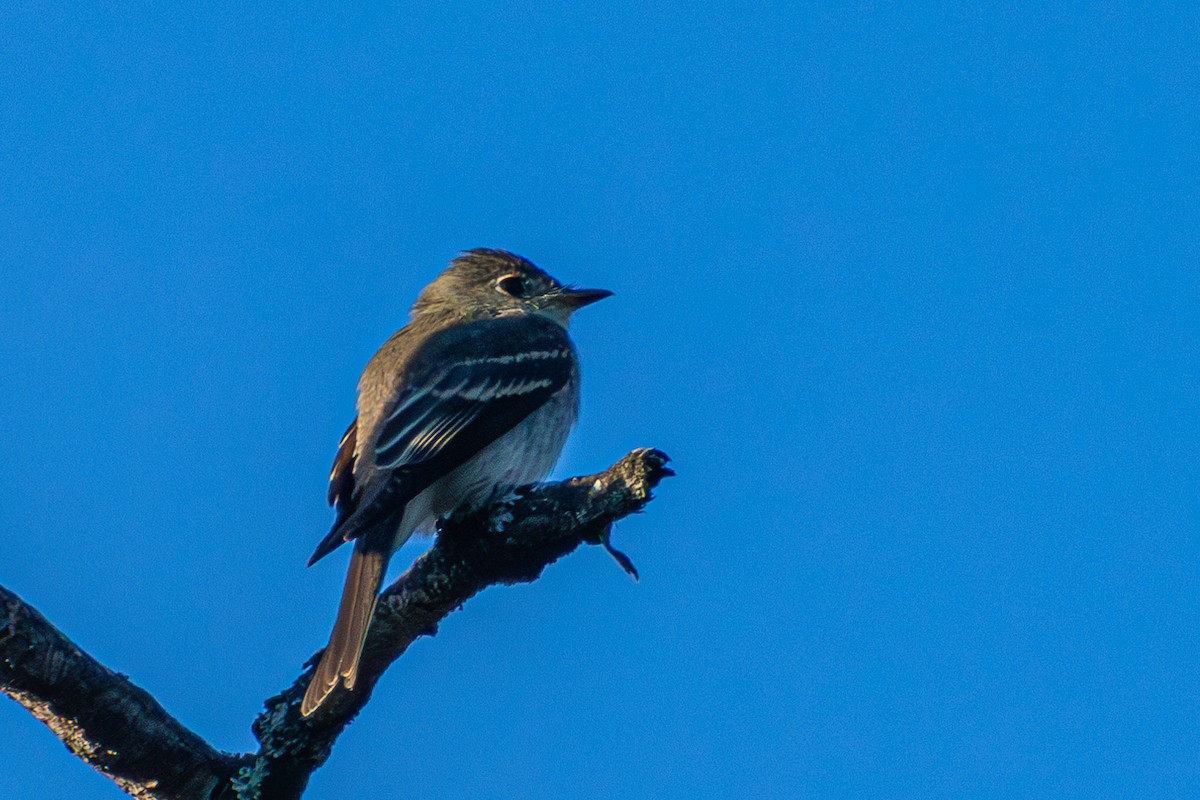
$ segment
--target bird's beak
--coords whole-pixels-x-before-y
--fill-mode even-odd
[[[574,311],[608,297],[612,296],[613,292],[601,289],[587,289],[565,288],[558,294],[557,303],[570,311]]]

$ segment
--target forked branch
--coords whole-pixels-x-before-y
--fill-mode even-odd
[[[544,568],[582,544],[603,544],[629,571],[633,566],[607,542],[614,521],[642,510],[661,478],[671,475],[666,454],[645,448],[631,453],[603,473],[520,489],[477,513],[446,522],[432,548],[382,594],[370,630],[354,691],[337,690],[312,718],[301,718],[298,708],[312,671],[308,668],[291,686],[268,700],[252,727],[261,747],[257,753],[238,755],[219,752],[172,717],[151,695],[88,656],[18,596],[0,587],[0,689],[31,711],[75,753],[135,797],[198,800],[286,800],[302,796],[311,775],[328,757],[340,733],[365,705],[382,673],[420,636],[434,633],[441,620],[487,586],[534,581]]]

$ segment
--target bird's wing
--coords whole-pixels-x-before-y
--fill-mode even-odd
[[[347,519],[340,519],[313,557],[313,562],[342,542],[353,539],[373,523],[403,507],[408,500],[482,450],[550,399],[571,379],[575,362],[573,349],[560,325],[540,318],[498,318],[454,326],[430,337],[409,360],[400,389],[386,412],[373,439],[375,469],[390,473],[370,498],[362,498]],[[364,438],[358,446],[373,446]]]
[[[502,347],[489,354],[459,356],[412,385],[381,426],[376,442],[375,459],[378,469],[402,469],[412,477],[425,472],[426,485],[463,462],[519,423],[568,383],[574,360],[568,343],[560,347],[538,344],[525,348]]]
[[[327,502],[336,507],[338,521],[343,520],[351,515],[357,506],[359,495],[355,480],[354,469],[357,458],[357,435],[358,421],[357,416],[347,429],[340,441],[335,459],[330,472]]]
[[[340,534],[341,525],[356,511],[359,500],[359,494],[354,474],[356,455],[358,421],[357,416],[341,438],[329,478],[329,485],[327,497],[328,503],[335,506],[337,515],[331,530],[318,545],[308,563],[309,566],[335,549],[346,541]]]
[[[336,456],[330,474],[327,500],[330,505],[336,504],[339,514],[348,513],[352,508],[355,486],[353,471],[356,458],[357,418],[354,419],[340,440]]]

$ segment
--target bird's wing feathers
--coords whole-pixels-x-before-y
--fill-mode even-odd
[[[358,430],[358,448],[374,446],[374,469],[390,473],[369,498],[354,498],[351,513],[341,517],[313,557],[313,562],[383,518],[402,509],[406,501],[465,462],[545,403],[571,379],[575,361],[572,347],[561,327],[545,319],[524,317],[495,319],[454,326],[431,336],[409,359],[397,394],[384,415],[372,443]],[[336,492],[331,482],[330,494],[340,499],[349,479],[341,478]],[[334,475],[343,462],[340,449]]]
[[[317,546],[308,563],[309,567],[345,542],[340,532],[341,525],[356,511],[359,498],[354,473],[356,458],[358,421],[357,417],[350,425],[340,441],[335,459],[330,474],[327,498],[329,504],[335,505],[337,514],[333,527]]]
[[[357,417],[350,425],[341,439],[330,474],[327,500],[330,505],[336,504],[340,514],[351,506],[355,487],[353,471],[356,459]]]
[[[449,461],[455,466],[509,430],[544,403],[568,381],[571,369],[570,350],[555,348],[460,360],[422,385],[415,386],[382,425],[375,452],[376,464],[379,469],[418,469],[421,465]]]

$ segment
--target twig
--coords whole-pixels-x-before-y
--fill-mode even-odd
[[[261,745],[257,754],[235,755],[219,752],[168,714],[151,695],[87,655],[16,595],[0,587],[4,627],[0,629],[0,688],[41,720],[78,756],[136,797],[170,800],[290,800],[301,797],[313,772],[326,761],[338,736],[368,701],[379,678],[416,638],[433,633],[442,619],[487,586],[534,581],[547,566],[582,544],[602,545],[636,578],[631,561],[608,543],[612,522],[642,510],[659,480],[673,474],[660,450],[636,450],[600,474],[520,489],[474,514],[445,523],[434,546],[382,595],[374,616],[353,692],[339,688],[312,718],[301,718],[298,708],[312,671],[308,669],[290,687],[268,700],[252,728]]]

